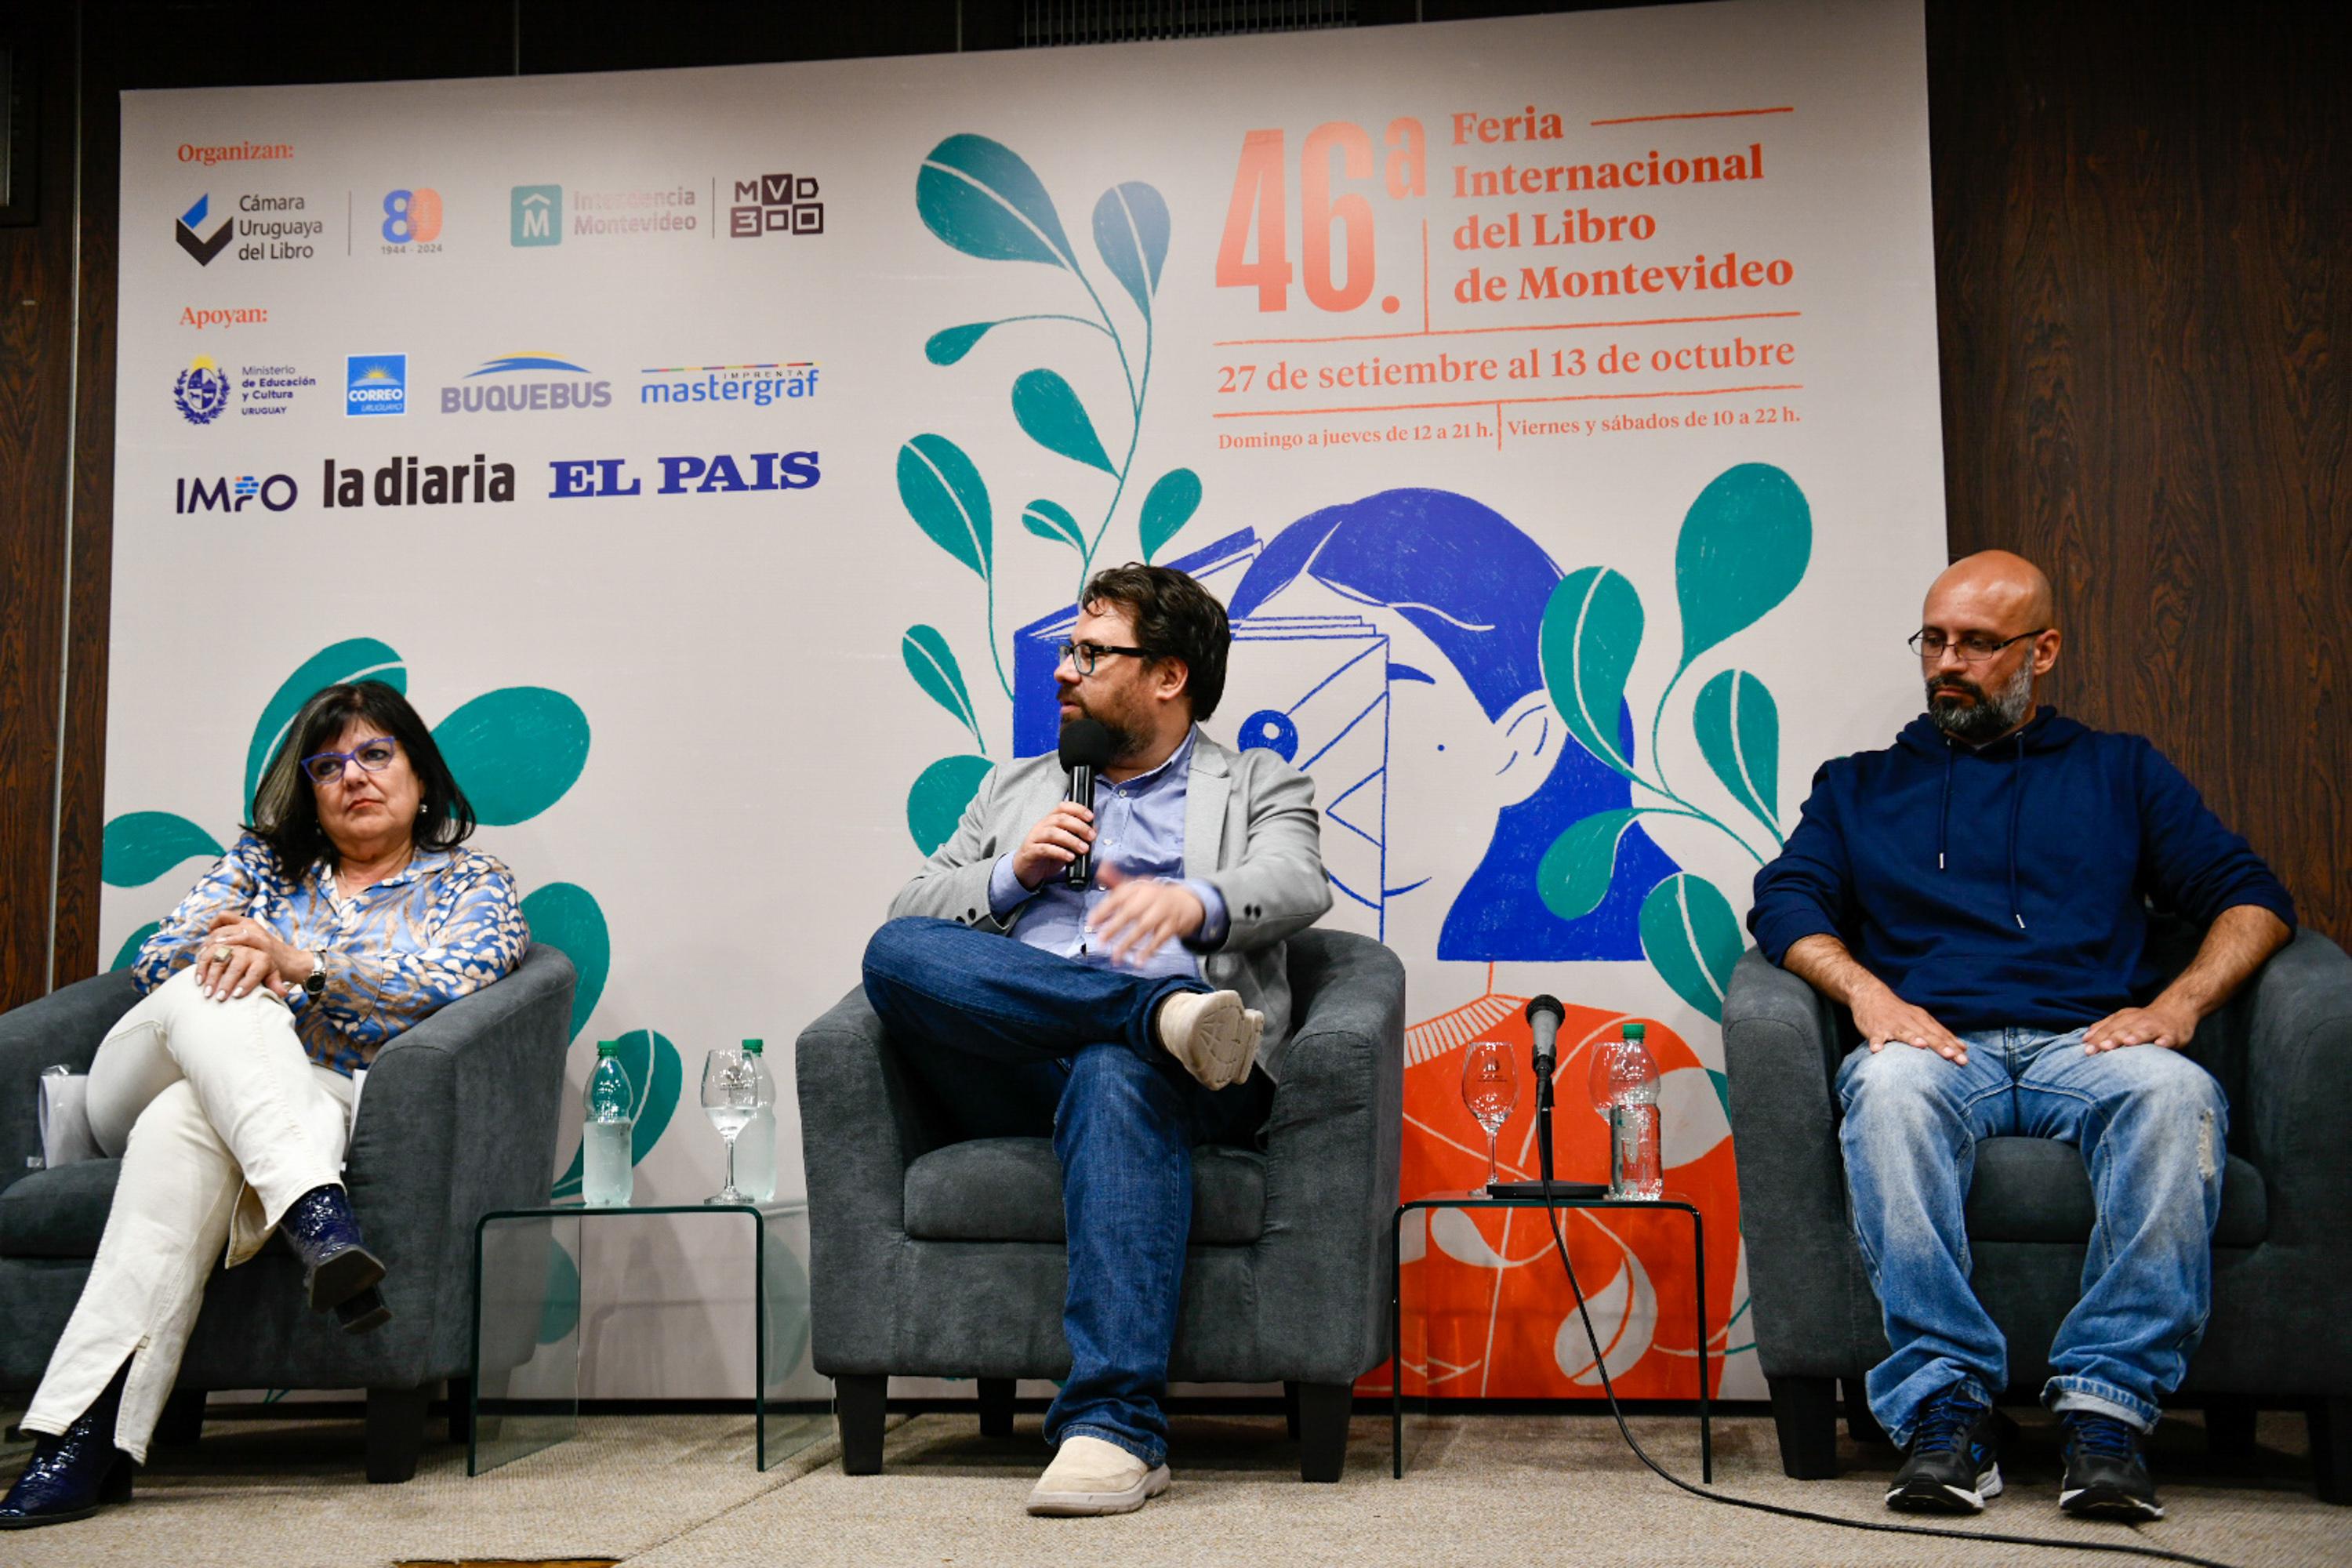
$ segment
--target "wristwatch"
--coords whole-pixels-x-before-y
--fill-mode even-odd
[[[322,994],[325,986],[324,962],[323,949],[311,951],[315,965],[302,982],[301,987],[307,997],[315,998]]]

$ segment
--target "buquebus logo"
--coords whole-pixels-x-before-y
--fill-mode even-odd
[[[200,265],[208,266],[229,243],[235,225],[234,217],[225,217],[218,228],[208,237],[201,235],[201,227],[207,220],[209,209],[209,193],[201,195],[175,222],[175,238],[180,247]]]
[[[210,510],[239,512],[257,498],[268,510],[280,513],[294,505],[299,495],[297,482],[288,474],[273,474],[261,479],[249,474],[236,477],[233,482],[225,477],[212,479],[183,478],[176,481],[174,514],[184,515]]]
[[[173,403],[189,424],[201,426],[211,424],[228,405],[235,382],[207,355],[198,355],[174,381]]]
[[[383,215],[380,230],[386,252],[436,251],[443,223],[443,205],[437,190],[421,188],[391,190],[383,198],[382,208]]]
[[[822,235],[824,231],[824,212],[818,178],[786,172],[732,182],[732,204],[728,211],[730,237],[759,237],[770,235]]]
[[[406,354],[347,355],[346,416],[394,416],[405,413]]]
[[[553,354],[533,353],[508,354],[485,363],[464,377],[466,384],[443,386],[440,390],[440,411],[444,414],[604,408],[612,404],[610,382],[593,378],[593,371]],[[588,378],[572,380],[507,380],[535,373]]]

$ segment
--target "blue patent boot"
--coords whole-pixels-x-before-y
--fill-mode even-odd
[[[373,1289],[385,1274],[384,1265],[362,1246],[345,1191],[339,1186],[322,1185],[302,1194],[289,1206],[278,1226],[305,1265],[308,1302],[314,1311],[336,1309],[346,1333],[360,1333],[378,1327],[391,1317]],[[341,1310],[362,1298],[373,1298],[357,1313]]]
[[[135,1462],[113,1446],[112,1437],[129,1366],[127,1360],[100,1396],[61,1436],[40,1436],[26,1467],[0,1505],[0,1530],[22,1530],[88,1518],[106,1504],[130,1501]]]

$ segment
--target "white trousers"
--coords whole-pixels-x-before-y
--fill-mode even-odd
[[[254,1256],[293,1200],[320,1185],[341,1184],[340,1167],[347,1143],[352,1080],[310,1061],[286,1005],[262,988],[226,1003],[205,997],[190,968],[178,973],[128,1012],[100,1045],[90,1069],[87,1101],[94,1135],[104,1152],[123,1158],[121,1173],[92,1270],[22,1424],[26,1430],[59,1436],[90,1406],[128,1357],[131,1366],[116,1426],[114,1445],[143,1464],[150,1436],[173,1384],[215,1258],[232,1268]]]

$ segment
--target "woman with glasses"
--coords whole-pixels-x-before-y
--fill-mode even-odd
[[[498,979],[517,965],[529,941],[510,873],[494,858],[463,847],[476,819],[426,728],[399,691],[375,680],[322,689],[297,713],[255,794],[249,827],[140,949],[134,975],[143,997],[107,1036],[91,1064],[86,1101],[96,1142],[124,1163],[90,1275],[22,1426],[39,1439],[27,1467],[0,1507],[0,1528],[22,1528],[86,1517],[104,1502],[124,1500],[177,1371],[214,1260],[236,1267],[279,1230],[304,1262],[310,1308],[336,1313],[345,1333],[368,1332],[391,1318],[376,1287],[385,1268],[362,1245],[341,1178],[354,1081],[383,1045],[437,1008]]]

